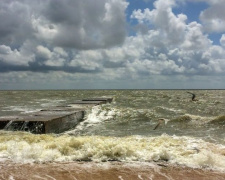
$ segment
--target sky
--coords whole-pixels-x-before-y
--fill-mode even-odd
[[[59,89],[225,89],[225,0],[219,0],[92,0],[0,0],[0,90]]]

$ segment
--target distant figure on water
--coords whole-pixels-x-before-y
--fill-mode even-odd
[[[156,130],[160,125],[161,124],[166,121],[165,120],[165,119],[162,118],[157,121],[159,121],[156,126],[155,126],[153,130]]]
[[[192,95],[192,101],[197,101],[199,100],[195,99],[196,95],[194,93],[188,92],[186,92]]]

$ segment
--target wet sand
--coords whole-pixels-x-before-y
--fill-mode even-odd
[[[62,179],[71,180],[139,180],[165,180],[169,179],[174,180],[204,180],[225,180],[225,173],[214,171],[208,170],[196,169],[184,167],[167,166],[166,164],[140,163],[132,163],[110,162],[101,163],[89,162],[78,162],[62,163],[28,164],[20,164],[0,162],[0,180],[23,180],[27,179],[38,180],[42,179],[49,180],[64,180]]]

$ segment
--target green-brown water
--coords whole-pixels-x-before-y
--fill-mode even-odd
[[[87,112],[85,120],[75,127],[64,133],[56,135],[52,134],[48,135],[35,135],[25,132],[12,132],[0,131],[0,157],[3,161],[7,159],[13,160],[19,162],[28,162],[65,161],[82,160],[105,161],[111,160],[126,161],[167,161],[170,163],[180,164],[192,167],[206,167],[225,170],[225,90],[195,90],[189,91],[196,94],[197,101],[191,101],[191,95],[185,90],[78,90],[60,90],[56,91],[0,91],[0,116],[8,116],[35,111],[48,107],[64,104],[68,104],[83,98],[109,96],[114,98],[112,103],[94,107]],[[157,124],[160,118],[165,119],[156,130],[152,130]]]

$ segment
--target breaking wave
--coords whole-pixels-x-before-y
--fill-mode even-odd
[[[61,136],[49,135],[38,135],[22,132],[10,132],[0,131],[0,157],[1,161],[9,160],[16,162],[53,162],[76,161],[123,161],[127,162],[132,161],[144,162],[159,161],[165,161],[169,163],[188,166],[191,167],[196,167],[216,169],[224,171],[225,169],[225,146],[211,143],[198,139],[187,137],[170,136],[165,134],[157,137],[130,136],[124,137],[87,136],[76,137],[65,135]]]

